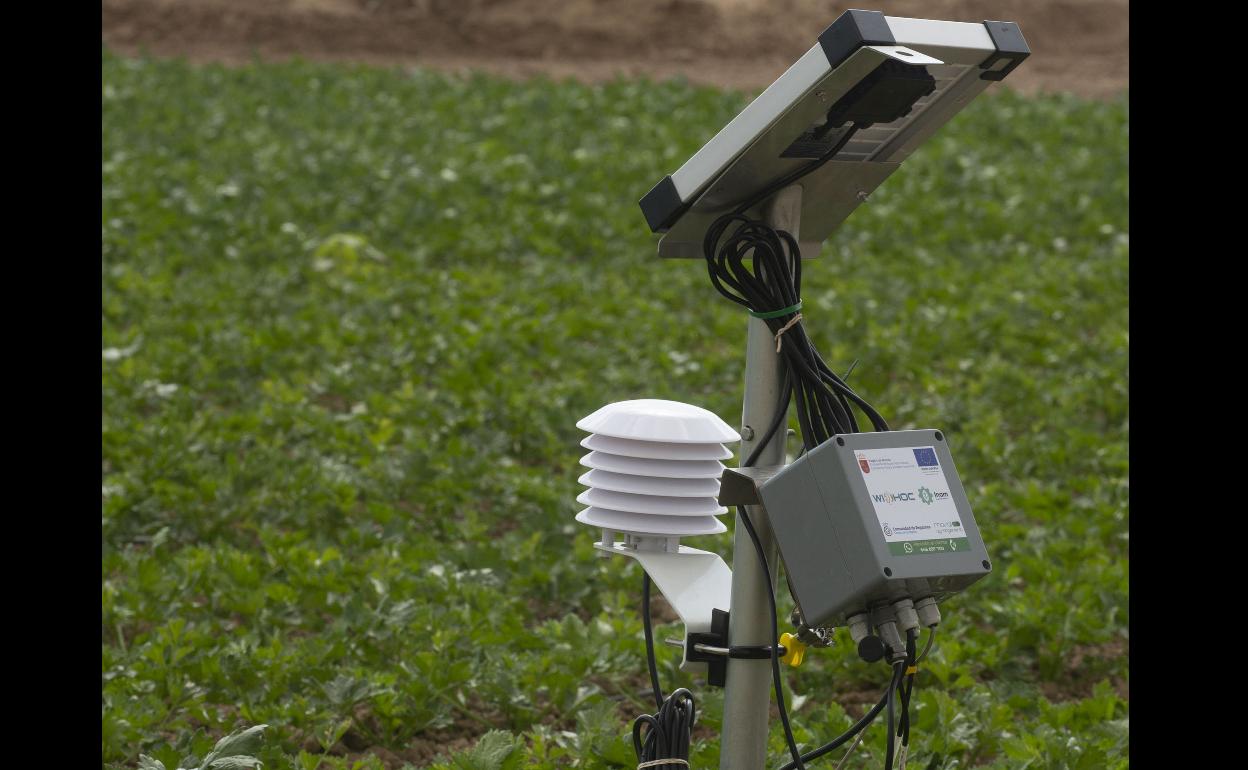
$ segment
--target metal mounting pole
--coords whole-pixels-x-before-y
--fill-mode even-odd
[[[720,763],[721,770],[761,770],[765,764],[771,687],[771,661],[729,658],[727,666]],[[748,322],[742,438],[739,459],[744,463],[774,420],[782,382],[782,364],[772,333],[764,320],[750,316]],[[729,645],[765,645],[772,644],[770,610],[764,576],[753,544],[745,528],[738,522],[734,536],[729,632]],[[777,192],[765,206],[764,220],[775,229],[788,231],[798,240],[802,191],[801,186],[789,186]],[[746,506],[746,510],[756,530],[768,562],[773,591],[777,574],[777,546],[763,506]],[[785,464],[787,420],[762,452],[755,464],[759,466]]]

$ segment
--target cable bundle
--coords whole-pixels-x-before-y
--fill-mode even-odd
[[[790,397],[794,399],[804,446],[808,451],[835,435],[860,430],[851,403],[867,416],[875,430],[888,431],[885,419],[825,364],[801,325],[801,257],[798,242],[790,233],[775,229],[764,222],[744,216],[745,210],[829,161],[855,135],[855,126],[824,156],[795,170],[712,223],[704,239],[703,250],[712,284],[724,297],[746,308],[753,315],[765,321],[777,340],[778,351],[783,355],[787,374],[781,402],[786,407]],[[752,266],[747,267],[744,259],[752,257]],[[732,224],[739,223],[729,234]]]
[[[633,722],[633,741],[640,767],[689,767],[690,732],[695,716],[695,706],[692,694],[688,689],[679,688],[662,701],[655,715],[642,714]],[[643,726],[648,726],[643,739],[642,734]]]
[[[754,316],[764,321],[774,335],[785,365],[776,417],[742,466],[752,466],[784,422],[789,400],[794,399],[805,452],[836,435],[860,431],[852,405],[864,413],[876,431],[890,430],[884,418],[826,365],[801,325],[801,253],[795,236],[744,214],[751,207],[831,160],[850,140],[860,126],[851,126],[832,149],[820,158],[788,174],[710,224],[702,246],[712,284],[724,297],[746,308]],[[845,733],[804,755],[799,752],[788,720],[775,648],[777,635],[775,598],[770,577],[766,578],[773,627],[772,670],[779,714],[792,760],[781,770],[803,770],[806,762],[829,753],[866,729],[881,711],[887,710],[888,740],[885,768],[892,770],[896,733],[908,745],[909,731],[908,703],[913,685],[913,635],[909,640],[907,661],[895,663],[888,689],[878,703]],[[770,572],[759,537],[744,507],[738,507],[738,519],[750,536],[765,574]],[[895,719],[896,698],[902,700],[900,725]],[[750,268],[745,265],[746,258],[753,260]]]

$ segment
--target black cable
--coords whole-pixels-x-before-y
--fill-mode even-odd
[[[790,752],[793,758],[794,766],[798,770],[804,770],[805,766],[793,735],[784,699],[777,647],[779,637],[775,597],[768,565],[761,542],[743,506],[737,506],[738,519],[744,525],[749,536],[754,545],[766,582],[772,628],[772,639],[770,660],[772,665],[773,683],[776,695],[778,710]]]
[[[807,762],[820,757],[838,748],[851,739],[872,723],[881,711],[887,706],[887,689],[879,700],[861,719],[840,735],[816,749],[802,755],[802,759]],[[895,687],[899,677],[898,672],[894,669],[894,676],[890,681],[889,688]],[[779,768],[781,770],[795,770],[796,765],[791,762]]]
[[[894,675],[892,685],[889,689],[887,697],[887,721],[885,770],[892,770],[895,748],[894,730],[896,725],[895,720],[895,696],[901,680],[900,674],[904,672],[905,662],[900,661],[894,665]]]
[[[787,404],[791,394],[791,386],[789,378],[789,374],[786,370],[782,375],[782,379],[780,391],[781,395],[771,425],[741,467],[752,467],[763,451],[768,445],[787,417]]]
[[[784,767],[804,770],[804,757],[797,748],[792,732],[783,695],[782,679],[777,654],[779,642],[776,602],[769,569],[760,540],[744,507],[737,506],[739,520],[743,523],[752,542],[764,573],[772,622],[772,637],[771,652],[773,686],[776,693],[778,709],[790,752],[794,759]],[[747,467],[753,466],[785,421],[788,401],[791,396],[790,374],[787,370],[782,374],[781,393],[772,422],[742,466]],[[833,750],[841,744],[834,741],[813,753],[813,758]],[[869,723],[879,711],[877,707],[861,725],[847,736],[850,737]]]
[[[902,746],[908,746],[910,733],[910,725],[909,706],[913,689],[916,673],[911,673],[916,665],[916,652],[917,630],[910,628],[907,632],[906,651],[907,649],[906,672],[903,684],[898,689],[901,700],[901,716],[897,734],[902,740]]]
[[[656,704],[656,714],[643,714],[635,719],[632,733],[635,752],[639,762],[663,759],[688,759],[691,740],[691,731],[696,715],[696,705],[692,694],[688,689],[680,688],[664,698],[660,687],[655,656],[650,608],[651,581],[647,572],[643,578],[642,614],[648,666],[652,689]],[[643,727],[648,727],[643,737],[642,733]]]
[[[662,708],[663,698],[658,676],[652,629],[652,622],[650,608],[651,580],[649,574],[643,571],[643,591],[642,606],[643,626],[648,667],[656,708]]]
[[[900,689],[907,667],[914,664],[914,634],[910,631],[907,660],[894,665],[893,675],[883,698],[862,719],[843,734],[807,754],[801,754],[796,747],[784,699],[778,656],[778,631],[776,602],[769,569],[760,540],[744,507],[737,506],[738,520],[744,525],[754,547],[764,573],[772,622],[772,633],[771,658],[774,690],[776,694],[778,710],[790,752],[793,757],[792,761],[782,766],[781,770],[805,770],[805,762],[820,757],[842,745],[871,723],[884,707],[888,709],[887,751],[886,770],[892,769],[893,739],[896,724],[894,709],[894,693]],[[756,458],[765,442],[755,449],[744,467],[748,467]],[[774,433],[775,427],[774,423],[767,435]],[[908,724],[904,743],[908,744]],[[909,690],[904,701],[908,705]]]

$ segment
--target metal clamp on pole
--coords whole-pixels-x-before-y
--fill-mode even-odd
[[[669,645],[681,647],[685,650],[685,661],[706,663],[708,670],[708,683],[713,686],[724,687],[729,659],[752,660],[771,660],[772,648],[768,645],[728,645],[728,632],[730,612],[715,608],[712,612],[711,630],[707,632],[689,632],[683,642],[678,639],[665,640]],[[783,645],[777,645],[777,656],[785,657],[789,650]]]

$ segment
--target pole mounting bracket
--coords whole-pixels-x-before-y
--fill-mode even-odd
[[[599,551],[630,557],[640,563],[655,585],[675,611],[685,626],[686,637],[713,632],[715,628],[715,613],[723,612],[723,645],[727,642],[727,611],[722,609],[730,606],[732,571],[718,554],[682,545],[675,551],[642,548],[619,542],[609,545],[599,542],[594,545]],[[690,654],[693,648],[691,644],[686,644],[681,670],[689,672],[700,672],[708,669],[707,658],[700,658]]]

